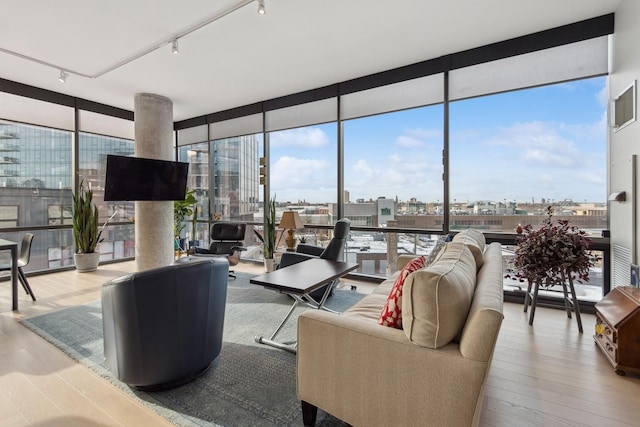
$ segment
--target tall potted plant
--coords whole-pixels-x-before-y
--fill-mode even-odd
[[[194,189],[190,190],[187,188],[184,200],[180,200],[174,201],[174,224],[175,250],[184,250],[186,249],[182,243],[181,234],[186,226],[185,221],[188,216],[195,215],[194,207],[198,200],[194,197],[195,191]],[[193,222],[191,226],[195,227],[195,222]]]
[[[276,208],[276,201],[275,196],[266,203],[264,211],[264,226],[263,235],[254,229],[254,232],[263,245],[263,250],[265,270],[268,272],[275,270],[275,253],[278,243],[276,242],[277,236],[277,231],[276,216],[275,212]]]
[[[72,193],[73,203],[73,229],[75,244],[74,260],[77,271],[84,272],[95,271],[99,265],[100,253],[95,251],[97,246],[103,239],[101,237],[104,226],[100,230],[98,226],[98,208],[92,201],[93,193],[90,188],[85,189],[83,180],[76,192]]]

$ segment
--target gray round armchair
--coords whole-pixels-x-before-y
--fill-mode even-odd
[[[104,283],[101,291],[103,320],[105,364],[118,379],[136,388],[150,390],[176,387],[194,379],[205,372],[221,351],[229,264],[225,258],[211,258],[173,264],[123,276]]]

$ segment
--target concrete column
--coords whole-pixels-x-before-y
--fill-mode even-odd
[[[170,264],[174,259],[173,212],[173,201],[136,201],[135,206],[135,252],[137,271],[140,271]],[[173,108],[171,99],[159,95],[143,93],[137,93],[134,99],[135,129],[135,156],[163,160],[174,160],[173,143]]]

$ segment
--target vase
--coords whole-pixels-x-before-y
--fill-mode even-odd
[[[275,259],[273,258],[265,258],[264,260],[264,264],[265,270],[267,273],[275,270]]]
[[[89,272],[97,270],[99,264],[100,258],[100,252],[94,252],[92,253],[74,253],[74,259],[75,265],[78,272]]]

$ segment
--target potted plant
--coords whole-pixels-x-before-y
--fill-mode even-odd
[[[93,191],[89,188],[85,189],[83,180],[76,192],[72,193],[73,203],[73,216],[72,216],[75,245],[74,261],[77,269],[80,272],[95,271],[99,265],[100,253],[95,251],[97,246],[103,239],[101,237],[104,226],[99,230],[98,227],[98,208],[92,201]]]
[[[549,287],[575,281],[581,283],[589,281],[589,270],[597,259],[589,253],[591,241],[583,231],[574,226],[570,226],[567,220],[552,221],[553,211],[551,205],[547,209],[547,218],[539,229],[533,230],[531,225],[519,226],[515,229],[518,234],[514,260],[515,278],[532,283],[538,282],[540,286]]]
[[[263,245],[263,250],[265,270],[268,272],[275,270],[275,253],[278,243],[276,242],[277,234],[276,213],[275,215],[276,202],[275,195],[274,198],[269,200],[265,205],[264,214],[264,226],[263,235],[254,229],[254,232]]]
[[[174,201],[174,224],[175,250],[185,250],[184,240],[180,237],[182,232],[186,226],[185,221],[187,217],[193,215],[195,218],[195,210],[194,208],[197,201],[194,195],[196,190],[190,190],[187,188],[184,200],[178,200]],[[195,220],[192,224],[193,231],[195,229]]]

